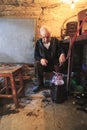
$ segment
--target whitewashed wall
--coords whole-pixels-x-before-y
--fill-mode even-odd
[[[0,62],[9,63],[34,63],[34,45],[33,38],[35,34],[34,29],[34,19],[15,19],[9,18],[11,19],[7,18],[0,18]]]

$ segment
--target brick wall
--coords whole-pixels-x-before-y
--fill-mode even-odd
[[[70,21],[78,21],[78,17],[77,15],[79,11],[86,9],[86,7],[85,5],[87,4],[86,0],[83,0],[83,4],[76,6],[76,8],[72,10],[69,5],[70,4],[64,4],[60,3],[60,0],[42,0],[0,0],[0,16],[2,17],[6,17],[11,18],[9,17],[22,18],[35,18],[37,22],[36,23],[36,29],[35,27],[36,33],[36,38],[40,37],[39,36],[39,29],[41,25],[44,25],[49,26],[50,29],[52,33],[52,36],[56,36],[56,37],[60,38],[61,34],[61,28],[65,28],[66,27],[66,23]]]

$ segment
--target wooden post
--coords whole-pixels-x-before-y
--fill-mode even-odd
[[[70,95],[70,91],[71,79],[72,66],[73,54],[73,45],[71,48],[72,42],[71,44],[71,40],[70,38],[70,42],[68,56],[68,66],[67,79],[67,91],[68,97]]]

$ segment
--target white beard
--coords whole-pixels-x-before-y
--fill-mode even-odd
[[[50,42],[42,44],[44,45],[44,48],[45,46],[48,50],[49,49],[50,43]]]

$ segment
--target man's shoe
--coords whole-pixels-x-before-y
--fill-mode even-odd
[[[43,85],[39,86],[41,85],[37,86],[36,85],[33,89],[33,92],[39,92],[41,89],[42,91]]]

